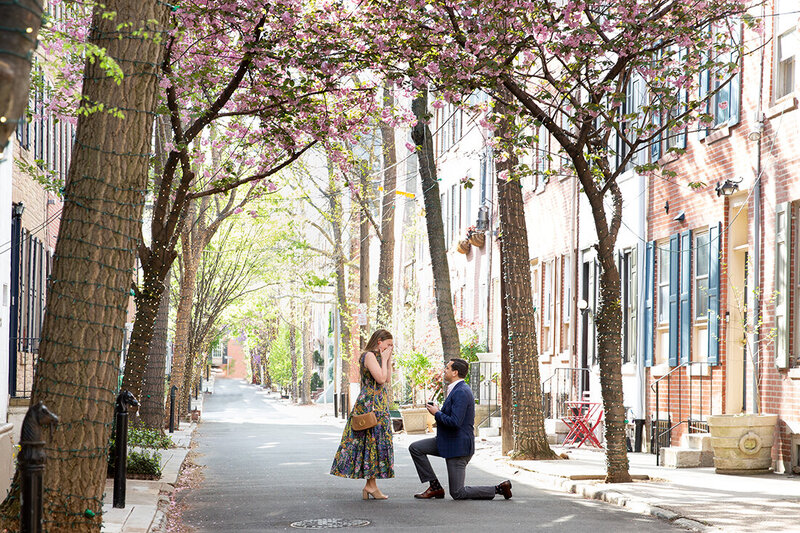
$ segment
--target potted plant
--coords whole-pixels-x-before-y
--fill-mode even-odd
[[[714,453],[714,461],[716,472],[722,474],[757,474],[770,472],[772,464],[772,457],[771,450],[773,443],[773,437],[778,416],[771,414],[743,414],[713,415],[708,417],[708,423],[711,436],[711,443]]]
[[[401,370],[411,390],[411,406],[400,406],[400,413],[403,420],[403,426],[407,433],[421,433],[426,431],[427,427],[433,423],[433,418],[424,406],[429,399],[433,400],[434,396],[429,394],[430,387],[435,374],[432,363],[426,354],[418,351],[412,351],[397,358],[396,363]]]
[[[471,247],[471,245],[469,239],[458,240],[457,250],[459,253],[466,254],[468,253]]]
[[[722,474],[758,474],[771,472],[772,463],[772,447],[778,418],[776,414],[741,413],[715,415],[709,416],[707,420],[711,437],[716,472]],[[746,295],[744,290],[732,285],[730,293],[743,334],[744,342],[748,342],[754,329],[752,324],[747,320]],[[777,335],[776,329],[772,328],[762,333],[762,342],[768,346],[774,342]],[[763,350],[754,350],[752,346],[746,346],[749,354],[763,353]],[[756,361],[756,368],[762,368],[763,361]],[[776,298],[778,293],[773,293],[772,298]],[[752,268],[749,264],[744,268]]]

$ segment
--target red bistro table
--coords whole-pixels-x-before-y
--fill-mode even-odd
[[[590,444],[599,448],[603,447],[595,435],[594,431],[599,426],[603,416],[602,404],[598,402],[580,401],[565,401],[568,415],[561,420],[567,425],[568,432],[563,443],[565,445],[575,445],[579,447],[585,443]]]

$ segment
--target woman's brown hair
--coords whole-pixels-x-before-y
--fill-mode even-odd
[[[376,352],[378,348],[378,342],[394,338],[393,337],[392,334],[388,331],[384,329],[377,329],[370,338],[366,345],[365,350],[367,352]]]

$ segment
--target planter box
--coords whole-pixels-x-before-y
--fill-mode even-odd
[[[773,437],[777,420],[777,415],[764,414],[750,414],[748,415],[717,415],[708,417],[708,423],[711,436],[711,445],[714,451],[714,463],[717,473],[724,474],[758,474],[770,472],[772,464],[771,448],[773,444]]]
[[[425,433],[429,425],[431,425],[435,422],[435,418],[428,412],[426,408],[404,408],[399,410],[403,420],[403,427],[407,433],[411,434],[420,433]]]

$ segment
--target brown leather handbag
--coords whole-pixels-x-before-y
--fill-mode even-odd
[[[356,415],[352,415],[351,420],[351,425],[352,429],[356,431],[360,431],[368,429],[376,426],[378,422],[374,411],[370,411],[364,414]]]

